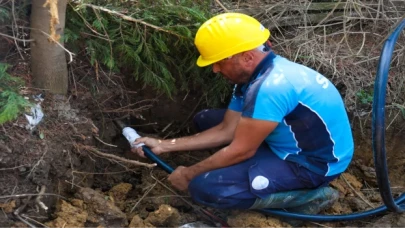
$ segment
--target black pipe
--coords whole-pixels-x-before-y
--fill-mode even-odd
[[[174,170],[171,166],[164,162],[156,155],[152,152],[150,148],[146,146],[142,146],[143,151],[146,157],[157,164],[157,165],[169,174],[171,174]]]
[[[374,159],[376,170],[377,181],[382,199],[389,210],[395,212],[403,212],[404,208],[399,207],[395,202],[392,196],[388,175],[385,142],[385,108],[386,88],[389,70],[394,49],[398,37],[405,26],[405,20],[403,20],[389,37],[386,41],[380,56],[374,88],[374,96],[372,116],[372,132]]]

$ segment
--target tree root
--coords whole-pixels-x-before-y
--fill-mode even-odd
[[[104,153],[99,151],[95,148],[93,147],[80,144],[74,144],[74,147],[78,150],[85,150],[89,152],[93,153],[97,155],[108,159],[117,162],[122,162],[133,165],[140,166],[144,166],[150,168],[152,168],[156,166],[156,163],[145,163],[134,160],[131,160],[120,157],[112,154]]]

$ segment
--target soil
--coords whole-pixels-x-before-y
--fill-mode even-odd
[[[124,87],[128,83],[122,76],[112,75],[96,79],[91,68],[75,68],[74,82],[68,97],[54,96],[46,93],[44,99],[40,104],[45,115],[42,121],[32,130],[26,130],[27,119],[23,116],[0,127],[0,209],[0,227],[17,227],[41,226],[52,227],[178,227],[189,223],[193,223],[182,227],[197,227],[218,226],[218,223],[207,218],[201,210],[206,210],[224,220],[232,227],[286,227],[291,226],[285,220],[253,211],[223,210],[202,207],[193,203],[188,194],[174,190],[166,180],[167,174],[159,168],[150,168],[103,156],[100,154],[108,154],[146,164],[151,162],[146,159],[142,159],[131,153],[128,144],[117,127],[113,124],[113,119],[122,119],[138,129],[140,135],[152,135],[160,137],[170,137],[194,133],[190,121],[192,116],[200,107],[189,106],[196,103],[196,97],[180,94],[173,101],[153,94],[146,89]],[[348,170],[330,185],[340,191],[340,198],[332,207],[321,213],[334,215],[356,213],[378,207],[382,202],[376,181],[371,143],[370,122],[360,122],[353,117],[356,150],[355,157]],[[387,131],[387,159],[392,192],[396,196],[405,191],[404,167],[405,155],[404,136],[398,132],[400,122]],[[324,223],[306,222],[299,226],[332,227],[390,227],[405,226],[405,217],[400,214],[389,213],[379,216],[366,218],[359,220]],[[161,156],[173,167],[192,164],[210,155],[214,151],[203,151],[199,153],[185,153]],[[29,83],[29,69],[27,64],[18,64],[18,68],[13,68],[11,74],[25,79]],[[40,94],[40,91],[28,87],[24,92],[27,97]],[[139,104],[127,109],[123,109],[129,104]],[[110,83],[113,77],[115,83]]]

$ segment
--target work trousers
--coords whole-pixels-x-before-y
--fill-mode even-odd
[[[251,207],[257,198],[266,198],[273,193],[301,189],[311,189],[326,185],[340,175],[326,177],[315,173],[296,163],[280,159],[276,154],[274,154],[265,142],[258,148],[254,156],[240,163],[231,166],[210,171],[193,178],[188,187],[190,193],[194,201],[200,204],[216,208],[243,209],[247,209]],[[215,126],[222,121],[226,110],[222,109],[212,109],[199,112],[194,118],[194,124],[198,131],[203,131]]]

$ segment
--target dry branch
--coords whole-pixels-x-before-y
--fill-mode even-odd
[[[264,25],[270,29],[277,27],[292,26],[306,24],[317,24],[334,22],[338,21],[342,21],[345,19],[363,19],[374,20],[379,17],[378,5],[370,3],[358,4],[353,3],[353,8],[357,10],[348,10],[351,6],[347,4],[351,1],[327,2],[310,2],[306,4],[276,4],[263,7],[252,7],[235,9],[234,11],[244,13],[258,17],[263,16],[268,19],[261,20]],[[393,4],[394,10],[390,11],[384,11],[385,16],[403,15],[405,12],[405,6],[403,2],[402,4],[397,3]]]
[[[228,10],[219,0],[215,0],[216,3],[226,12],[228,12]]]
[[[102,157],[113,160],[113,161],[118,162],[122,162],[133,165],[140,166],[144,166],[150,168],[152,168],[156,166],[156,165],[154,162],[153,164],[140,162],[139,161],[126,159],[112,154],[104,153],[99,151],[95,148],[93,147],[80,144],[74,144],[74,147],[80,151],[80,149],[82,149],[95,154]]]
[[[316,2],[318,3],[300,4],[278,4],[270,5],[266,7],[257,7],[259,8],[254,7],[240,8],[235,10],[235,12],[242,12],[252,14],[257,14],[265,12],[269,14],[274,14],[283,12],[288,11],[297,11],[301,12],[308,11],[328,11],[334,9],[332,8],[340,9],[344,9],[346,4],[347,3],[341,2]]]
[[[31,39],[22,39],[7,35],[8,34],[0,33],[0,36],[2,36],[12,39],[16,41],[27,42],[32,42],[35,40]]]

